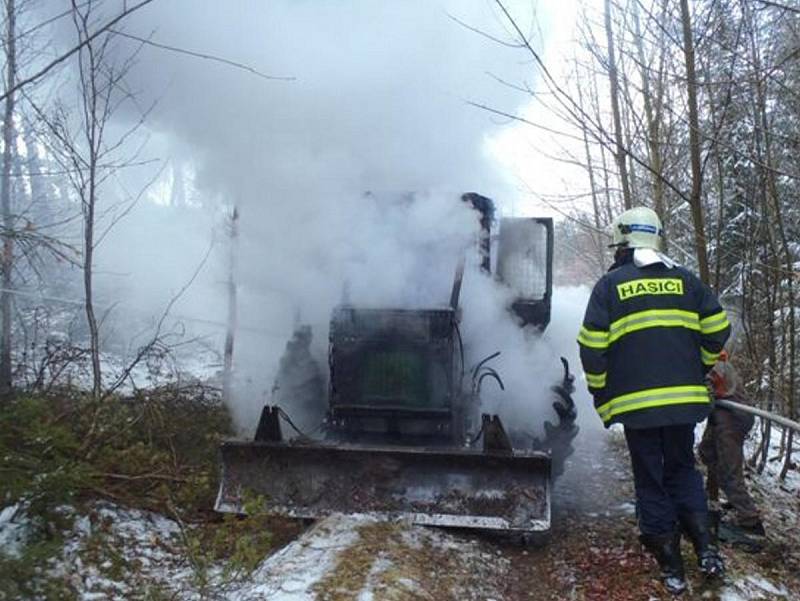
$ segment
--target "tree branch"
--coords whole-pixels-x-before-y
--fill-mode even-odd
[[[116,30],[109,30],[110,32],[123,37],[140,42],[145,45],[175,53],[212,61],[217,62],[240,69],[267,80],[290,81],[295,81],[297,77],[291,76],[279,76],[269,75],[259,71],[252,67],[226,58],[200,52],[185,49],[155,42],[151,40]]]
[[[49,72],[54,68],[68,59],[90,43],[96,38],[113,27],[115,25],[131,14],[155,0],[142,0],[133,6],[124,8],[122,12],[96,31],[80,41],[80,43],[62,55],[56,58],[33,75],[19,81],[13,86],[6,90],[0,97],[0,101],[4,100],[7,96],[38,80]]]

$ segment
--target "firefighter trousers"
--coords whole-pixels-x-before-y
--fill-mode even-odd
[[[651,428],[637,429],[626,427],[625,434],[632,464],[640,532],[646,535],[658,535],[674,532],[677,527],[678,517],[684,515],[699,514],[707,519],[708,511],[702,476],[695,467],[694,450],[694,423]]]

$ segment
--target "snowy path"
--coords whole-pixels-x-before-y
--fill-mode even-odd
[[[350,600],[357,601],[378,601],[386,599],[444,599],[483,600],[501,597],[501,576],[507,574],[511,562],[476,541],[454,537],[440,531],[403,524],[383,523],[363,518],[335,516],[320,522],[282,550],[265,561],[251,577],[252,582],[226,593],[225,598],[234,601],[246,599],[266,599],[278,601]]]

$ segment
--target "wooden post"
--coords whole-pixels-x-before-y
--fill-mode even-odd
[[[230,221],[229,238],[229,271],[227,284],[228,294],[228,308],[227,327],[224,351],[223,384],[223,401],[226,405],[230,403],[233,383],[233,364],[234,340],[237,323],[237,286],[236,281],[237,251],[239,231],[238,226],[239,215],[238,207],[234,206]]]

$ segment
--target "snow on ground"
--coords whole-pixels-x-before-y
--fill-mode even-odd
[[[85,513],[79,513],[72,507],[66,506],[58,509],[67,527],[61,532],[65,543],[60,554],[50,559],[47,568],[41,572],[42,580],[57,584],[61,590],[70,592],[70,597],[86,601],[114,599],[142,598],[164,591],[177,591],[188,596],[178,598],[193,598],[192,592],[195,588],[192,573],[181,543],[179,525],[174,521],[152,512],[124,508],[107,502],[97,502]],[[14,521],[0,519],[0,557],[18,558],[22,549],[19,544],[14,544],[14,536],[29,523],[22,512]],[[13,508],[6,508],[1,512],[4,518]]]
[[[114,389],[118,394],[129,395],[139,390],[155,388],[159,386],[214,381],[220,378],[222,361],[219,353],[202,338],[192,339],[182,335],[169,334],[164,337],[164,344],[152,344],[147,353],[142,350],[153,342],[147,338],[130,342],[128,346],[104,344],[100,356],[103,390]],[[25,352],[26,356],[14,356],[15,363],[25,367],[25,371],[15,376],[20,386],[32,385],[36,382],[45,388],[57,385],[73,386],[85,390],[92,390],[91,362],[87,352],[81,349],[89,343],[85,341],[75,341],[75,336],[67,332],[65,323],[69,321],[72,313],[58,313],[41,324],[47,331],[47,339]],[[141,331],[147,331],[144,323]]]
[[[770,488],[780,487],[786,491],[800,493],[800,469],[796,467],[788,471],[783,482],[778,481],[778,477],[783,466],[783,459],[779,460],[781,446],[782,428],[774,425],[771,429],[770,444],[768,455],[768,460],[762,473],[752,475],[761,487]],[[745,457],[753,456],[760,441],[760,436],[757,431],[759,427],[754,427],[745,444]],[[800,433],[796,433],[793,442],[794,448],[793,461],[796,466],[800,465]]]
[[[27,540],[29,531],[29,523],[19,503],[0,509],[0,553],[12,558],[18,558]]]
[[[335,516],[322,520],[267,558],[248,576],[233,580],[218,562],[202,565],[188,550],[181,524],[160,515],[100,501],[81,513],[69,508],[62,509],[68,526],[61,555],[50,565],[50,577],[64,581],[80,600],[168,598],[183,601],[206,599],[217,601],[381,601],[387,599],[514,601],[521,599],[668,599],[657,580],[657,568],[638,545],[628,458],[619,432],[585,430],[576,442],[576,450],[554,492],[553,532],[547,545],[528,549],[517,541],[469,533],[432,529],[357,517]],[[695,567],[691,548],[683,547],[693,589],[683,599],[732,601],[800,599],[798,519],[800,504],[796,471],[782,484],[777,477],[779,462],[771,462],[761,475],[748,474],[748,481],[764,514],[768,532],[767,548],[757,556],[729,547],[722,547],[730,570],[725,585],[707,591]],[[0,553],[11,557],[20,553],[29,524],[18,505],[0,510]],[[779,434],[775,433],[770,458],[777,454]]]
[[[208,599],[224,601],[266,600],[273,601],[313,601],[319,599],[346,599],[354,601],[377,601],[388,598],[481,600],[502,598],[499,577],[509,571],[509,561],[479,541],[404,523],[384,523],[371,518],[335,515],[320,521],[289,544],[268,557],[248,576],[234,579],[224,573],[222,564],[208,565],[201,571],[187,553],[179,523],[152,512],[124,508],[107,502],[97,503],[84,515],[67,506],[60,511],[71,525],[63,534],[66,540],[60,556],[51,561],[46,577],[60,583],[80,600],[166,598],[189,601]],[[24,520],[14,524],[8,519],[10,508],[2,512],[0,540],[4,541],[2,552],[8,555],[17,551],[11,540]]]
[[[720,601],[748,601],[762,599],[768,599],[783,598],[788,599],[796,597],[791,596],[785,587],[776,585],[760,576],[749,575],[743,578],[739,578],[724,588],[720,595]]]
[[[772,426],[767,462],[762,473],[749,466],[745,469],[746,483],[763,516],[768,540],[765,551],[750,558],[761,561],[744,562],[747,556],[732,556],[731,549],[723,548],[734,568],[734,573],[720,593],[720,601],[736,601],[762,599],[799,599],[797,588],[792,591],[763,574],[771,572],[773,558],[786,565],[800,566],[800,532],[797,527],[800,522],[800,472],[796,468],[789,471],[783,481],[778,478],[784,461],[777,459],[780,455],[782,428]],[[745,443],[745,459],[755,456],[760,440],[759,427],[754,427]],[[800,450],[794,450],[794,464],[800,462]],[[703,423],[698,428],[697,441],[702,435]]]
[[[335,567],[337,554],[359,540],[358,527],[367,523],[364,519],[341,516],[333,516],[317,523],[300,537],[264,561],[253,573],[246,583],[226,591],[225,598],[234,601],[246,599],[268,599],[278,601],[313,601],[316,597],[313,588],[328,571]]]
[[[65,508],[64,512],[73,518],[72,527],[64,533],[66,542],[61,556],[53,563],[51,576],[62,579],[84,600],[127,598],[144,590],[168,590],[176,583],[191,583],[191,572],[180,546],[180,527],[176,522],[153,512],[130,509],[104,502],[95,504],[86,515],[75,514],[72,508]]]
[[[132,394],[138,390],[143,390],[181,383],[208,382],[219,378],[221,365],[218,354],[200,345],[191,345],[190,353],[183,349],[179,359],[168,354],[151,356],[140,361],[131,367],[135,359],[129,355],[120,355],[112,353],[101,353],[101,371],[106,389],[117,385],[116,392],[123,395]],[[87,390],[91,389],[91,376],[87,365],[82,366],[75,363],[62,377],[62,382],[68,379],[71,384]],[[127,375],[120,383],[119,381],[127,371]]]
[[[492,552],[479,542],[439,531],[397,522],[387,523],[364,517],[332,516],[320,522],[282,550],[264,561],[245,584],[227,591],[224,598],[233,601],[248,599],[267,599],[277,601],[313,601],[319,599],[346,599],[354,601],[379,601],[385,599],[441,599],[482,600],[500,597],[499,578],[509,570],[509,561],[496,552]]]

